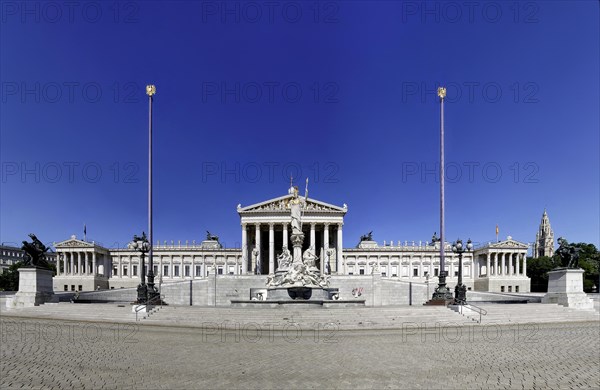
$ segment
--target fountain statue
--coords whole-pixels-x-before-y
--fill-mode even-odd
[[[325,275],[321,275],[319,269],[315,266],[318,258],[315,253],[315,249],[313,245],[302,253],[302,248],[304,241],[304,235],[302,231],[302,216],[307,203],[307,196],[301,197],[298,194],[298,187],[292,187],[292,198],[288,201],[287,206],[290,210],[291,222],[291,240],[293,247],[292,254],[285,245],[281,254],[277,256],[278,266],[273,276],[268,276],[267,283],[267,288],[271,290],[268,296],[282,296],[273,290],[287,290],[285,294],[294,299],[308,299],[312,294],[312,289],[322,290],[329,286],[329,278]]]

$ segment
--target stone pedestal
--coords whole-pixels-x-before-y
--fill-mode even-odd
[[[368,240],[362,240],[364,241],[360,241],[357,247],[361,249],[370,248],[378,248],[378,245],[376,241]]]
[[[58,303],[58,297],[54,294],[52,276],[53,278],[53,271],[48,269],[36,268],[19,268],[19,290],[15,295],[6,302],[7,307],[12,308],[17,308],[37,306],[46,303]]]
[[[292,234],[291,239],[293,246],[293,263],[302,263],[302,247],[304,239],[304,234],[300,233],[298,234]]]
[[[593,309],[593,302],[583,291],[583,275],[584,271],[581,269],[570,269],[565,268],[558,269],[548,272],[549,278],[547,294],[542,299],[542,303],[550,303],[559,304],[563,306],[579,309]]]

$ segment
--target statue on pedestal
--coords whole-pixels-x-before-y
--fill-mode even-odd
[[[288,200],[287,205],[290,211],[292,231],[291,236],[291,240],[293,247],[293,256],[285,245],[282,254],[277,257],[278,261],[278,267],[275,275],[268,277],[267,282],[267,286],[272,288],[279,287],[301,287],[322,288],[327,287],[329,282],[326,276],[321,275],[315,264],[318,258],[315,254],[315,249],[313,245],[302,254],[302,247],[304,240],[304,235],[302,232],[302,213],[307,203],[308,196],[308,178],[306,193],[303,199],[298,196],[298,188],[295,186],[290,188],[291,199]]]
[[[310,246],[309,249],[306,250],[303,255],[303,261],[306,266],[310,268],[315,267],[316,261],[317,259],[318,261],[318,256],[315,255],[314,250],[314,246]]]
[[[440,241],[440,239],[441,238],[437,237],[437,232],[434,232],[434,233],[431,240],[431,244],[429,245],[434,246],[435,246],[436,243]]]
[[[292,235],[297,235],[302,234],[302,230],[301,219],[302,210],[306,202],[306,198],[304,201],[298,196],[298,189],[295,185],[293,188],[293,198],[289,200],[288,205],[291,211],[291,217]]]
[[[252,251],[252,255],[253,261],[255,265],[255,273],[258,274],[262,274],[262,269],[261,267],[259,253],[260,255],[258,248],[254,248]]]
[[[372,233],[374,232],[370,231],[368,234],[362,235],[361,235],[360,239],[361,243],[363,241],[373,241]]]
[[[210,231],[207,230],[206,240],[213,241],[219,241],[219,237],[216,235],[211,234]]]
[[[282,253],[277,257],[278,263],[278,270],[286,269],[289,268],[289,267],[292,262],[292,256],[286,244],[285,246],[284,244]]]

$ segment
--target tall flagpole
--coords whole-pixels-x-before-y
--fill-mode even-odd
[[[444,197],[445,193],[444,156],[444,99],[446,95],[446,89],[441,86],[438,90],[438,95],[440,99],[440,274],[445,271],[445,208],[444,210],[445,203],[445,199]]]
[[[432,301],[440,303],[454,299],[452,293],[446,286],[445,255],[445,212],[444,208],[445,204],[444,191],[444,184],[445,180],[444,169],[444,99],[446,95],[446,89],[443,87],[439,87],[437,91],[440,102],[440,242],[440,259],[439,282],[437,287],[433,295]]]
[[[157,292],[154,286],[153,259],[153,219],[152,178],[152,110],[153,96],[156,92],[156,87],[153,85],[146,85],[146,92],[149,97],[149,139],[148,162],[148,229],[149,233],[148,238],[149,242],[148,267],[147,277],[148,281],[148,300],[149,300],[155,297]]]

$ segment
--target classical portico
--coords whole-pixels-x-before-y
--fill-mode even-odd
[[[501,292],[530,292],[530,280],[527,276],[527,255],[528,245],[514,240],[509,236],[506,240],[495,243],[490,243],[475,250],[474,254],[476,265],[475,289],[480,291]]]
[[[93,290],[100,288],[104,289],[108,287],[108,279],[110,275],[111,263],[111,258],[109,250],[93,242],[89,242],[77,239],[74,234],[69,240],[54,244],[57,254],[56,260],[57,268],[57,274],[54,279],[54,288],[58,291]]]
[[[284,246],[291,250],[291,222],[289,202],[293,197],[292,188],[287,195],[244,207],[239,204],[237,210],[241,220],[242,236],[242,274],[273,274],[277,267],[277,256],[281,254]],[[342,264],[343,248],[343,222],[348,206],[341,207],[308,198],[303,209],[302,222],[302,231],[306,238],[302,250],[313,247],[319,259],[316,263],[322,274],[343,274]]]

